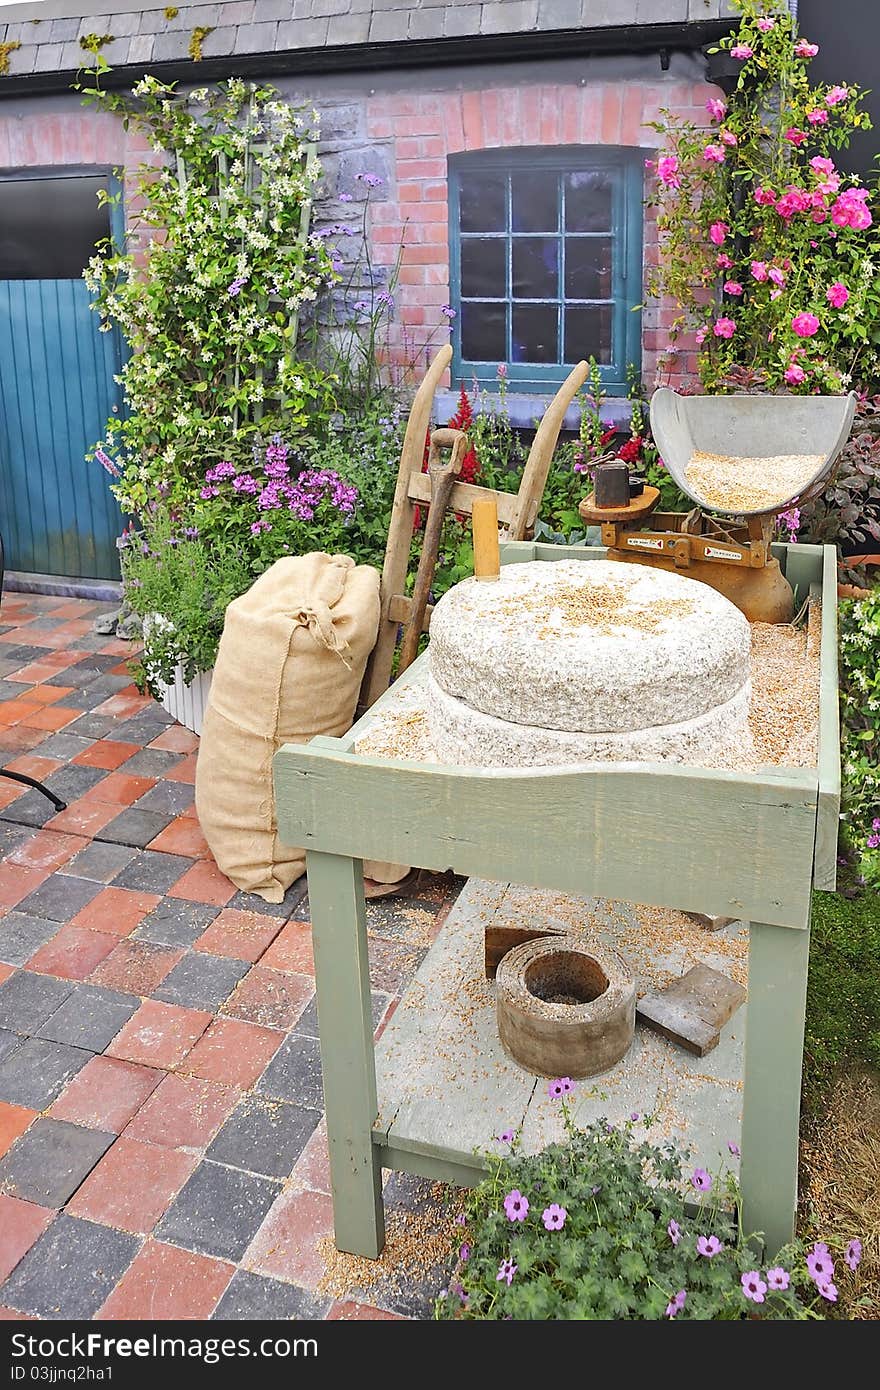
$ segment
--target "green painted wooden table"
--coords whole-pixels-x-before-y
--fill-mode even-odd
[[[373,1258],[383,1248],[382,1166],[467,1184],[480,1179],[481,1161],[473,1141],[487,1148],[498,1126],[489,1105],[480,1134],[455,1111],[462,1097],[454,1088],[424,1088],[418,1106],[406,1090],[406,1028],[413,1030],[413,1052],[443,1026],[421,981],[452,948],[448,934],[437,943],[401,1003],[393,1048],[373,1041],[362,859],[382,860],[560,892],[729,916],[749,924],[749,990],[742,1097],[741,1178],[747,1229],[763,1231],[774,1250],[792,1236],[797,1195],[797,1156],[811,888],[834,889],[840,784],[837,690],[836,557],[833,547],[779,546],[774,548],[799,600],[822,594],[819,766],[749,774],[666,764],[610,764],[578,770],[464,768],[359,755],[352,750],[375,716],[376,706],[344,737],[281,748],[275,763],[279,832],[286,843],[306,847],[320,1034],[337,1246]],[[502,562],[602,558],[603,550],[517,542],[503,546]],[[508,1086],[503,1062],[492,1054],[483,1070],[490,1092]],[[419,680],[419,662],[404,679]]]

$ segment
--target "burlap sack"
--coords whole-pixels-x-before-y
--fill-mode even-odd
[[[305,871],[305,852],[280,844],[277,833],[272,775],[272,757],[284,742],[304,744],[316,735],[339,736],[350,728],[366,663],[376,639],[379,619],[379,573],[344,556],[316,553],[279,560],[227,609],[202,735],[197,766],[196,806],[202,830],[220,869],[242,890],[258,894],[270,903],[281,903],[286,889]]]

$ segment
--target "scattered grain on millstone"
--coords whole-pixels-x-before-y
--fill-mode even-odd
[[[383,1251],[376,1260],[338,1251],[331,1237],[322,1238],[317,1247],[324,1262],[324,1271],[318,1282],[317,1292],[342,1301],[366,1294],[373,1300],[389,1302],[425,1282],[436,1270],[450,1263],[456,1240],[456,1218],[463,1209],[463,1200],[460,1194],[440,1183],[425,1184],[429,1199],[424,1207],[414,1212],[399,1210],[389,1212],[386,1223],[386,1241]]]
[[[787,454],[763,457],[736,457],[694,450],[685,470],[685,478],[692,492],[705,504],[733,514],[770,510],[783,505],[800,494],[814,478],[825,459],[824,455]]]

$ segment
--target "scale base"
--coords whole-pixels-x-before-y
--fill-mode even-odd
[[[721,593],[739,608],[750,622],[790,623],[794,614],[794,596],[791,586],[782,574],[778,561],[772,558],[759,568],[722,564],[701,560],[692,560],[686,568],[681,568],[671,555],[640,552],[633,549],[608,548],[607,559],[629,563],[644,564],[679,573],[704,583]]]

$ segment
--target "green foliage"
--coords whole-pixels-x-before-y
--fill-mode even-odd
[[[650,291],[668,296],[682,308],[671,337],[697,329],[702,380],[709,390],[726,389],[725,378],[736,365],[761,371],[769,388],[834,391],[877,370],[880,310],[880,237],[857,180],[837,172],[832,155],[848,144],[853,131],[871,128],[858,86],[813,85],[809,76],[810,52],[798,38],[793,16],[774,0],[736,0],[743,17],[736,30],[720,43],[720,50],[741,59],[737,87],[726,105],[720,101],[701,126],[666,111],[655,127],[663,139],[656,194],[663,254]]]
[[[690,1175],[705,1184],[702,1170],[689,1169],[686,1154],[672,1141],[655,1144],[635,1136],[633,1120],[617,1130],[603,1120],[576,1129],[566,1102],[562,1106],[568,1142],[552,1144],[536,1155],[521,1155],[515,1138],[508,1154],[490,1157],[490,1176],[469,1194],[458,1267],[447,1294],[437,1304],[440,1318],[539,1320],[648,1320],[673,1316],[687,1320],[723,1320],[753,1317],[792,1320],[818,1316],[822,1299],[807,1270],[803,1248],[795,1242],[761,1265],[741,1230],[736,1182],[728,1172],[713,1179],[710,1193],[699,1201]],[[741,1276],[757,1269],[764,1287],[760,1304],[745,1297]],[[503,1203],[515,1191],[530,1203],[524,1220],[511,1219]],[[767,1287],[767,1267],[786,1271],[788,1288],[777,1290]],[[560,1229],[546,1229],[557,1207],[564,1211]],[[712,1255],[700,1253],[696,1242],[709,1239]]]
[[[875,890],[880,888],[880,661],[880,588],[878,584],[865,599],[843,601],[840,605],[840,684],[843,779],[843,846],[851,857],[859,880]]]
[[[865,1062],[880,1068],[880,893],[867,892],[853,899],[826,893],[814,893],[805,1042],[807,1093],[812,1099],[827,1083],[838,1065],[848,1062]]]
[[[336,276],[324,237],[296,234],[312,200],[320,169],[314,153],[315,112],[289,107],[270,89],[232,80],[213,88],[184,94],[147,76],[129,94],[90,89],[86,99],[147,135],[161,160],[142,167],[137,184],[142,209],[129,223],[124,250],[104,242],[85,275],[105,331],[117,323],[132,352],[119,377],[125,394],[125,413],[108,421],[107,436],[98,447],[114,457],[124,476],[116,491],[124,509],[139,515],[162,487],[172,504],[189,497],[206,464],[243,453],[258,435],[269,436],[282,420],[288,439],[319,429],[333,408],[331,379],[296,352],[300,320]]]

